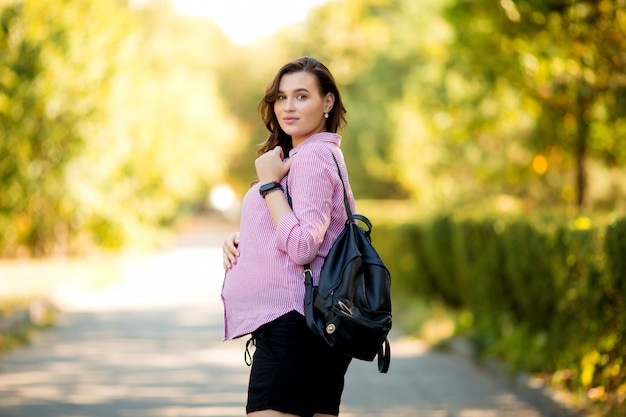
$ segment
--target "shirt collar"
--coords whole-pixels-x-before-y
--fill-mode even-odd
[[[342,145],[341,144],[341,137],[339,134],[330,132],[320,132],[310,136],[298,145],[290,150],[289,156],[295,155],[302,147],[308,144],[316,142],[323,142],[332,143],[338,146]]]

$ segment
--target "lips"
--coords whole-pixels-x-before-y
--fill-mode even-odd
[[[287,118],[283,118],[283,122],[287,124],[292,124],[298,121],[299,119],[294,117],[291,117]]]

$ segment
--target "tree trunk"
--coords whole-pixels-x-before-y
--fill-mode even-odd
[[[585,120],[584,115],[586,106],[582,106],[581,110],[577,113],[577,136],[575,157],[576,159],[576,203],[579,210],[582,210],[587,198],[587,177],[586,166],[587,144],[589,129],[588,125]]]

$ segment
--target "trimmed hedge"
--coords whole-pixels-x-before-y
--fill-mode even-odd
[[[392,273],[392,288],[395,294],[412,294],[427,299],[440,298],[451,308],[469,313],[472,318],[469,326],[457,328],[457,332],[473,340],[481,354],[499,357],[515,371],[526,371],[549,376],[549,382],[580,393],[584,391],[591,400],[623,408],[626,389],[626,217],[613,221],[586,217],[505,215],[473,216],[449,213],[426,221],[398,224],[374,217],[376,246]]]

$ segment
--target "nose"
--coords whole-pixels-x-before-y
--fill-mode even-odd
[[[285,110],[288,111],[293,111],[295,108],[293,104],[293,99],[291,98],[287,98],[285,101]]]

